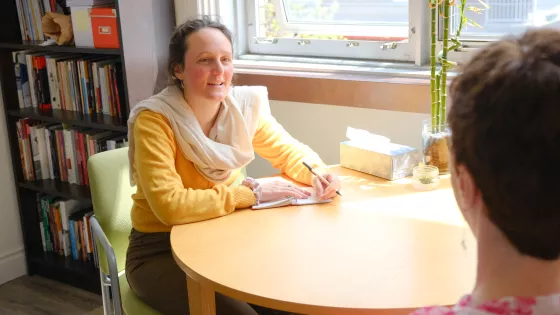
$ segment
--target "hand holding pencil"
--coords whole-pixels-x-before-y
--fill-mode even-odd
[[[317,174],[310,165],[305,162],[302,163],[309,169],[309,171],[314,175],[312,183],[317,195],[321,199],[329,199],[335,197],[336,193],[337,195],[342,196],[339,190],[341,185],[339,180],[337,176],[333,174],[325,174],[322,176],[321,174]]]

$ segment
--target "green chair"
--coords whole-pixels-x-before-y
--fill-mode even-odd
[[[127,249],[129,244],[129,236],[131,229],[130,211],[132,204],[131,196],[135,191],[135,187],[131,187],[129,179],[128,148],[121,148],[95,154],[88,159],[88,171],[94,214],[91,219],[93,234],[96,241],[101,281],[103,305],[105,315],[112,314],[119,315],[123,314],[146,315],[153,315],[160,314],[139,299],[129,287],[124,270]]]

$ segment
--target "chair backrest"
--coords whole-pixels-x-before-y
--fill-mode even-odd
[[[93,206],[95,216],[113,248],[116,256],[118,272],[120,272],[125,269],[126,254],[129,243],[129,237],[132,227],[130,213],[132,205],[132,200],[131,195],[136,192],[136,187],[130,185],[128,153],[128,147],[106,151],[95,154],[88,159],[88,173]],[[99,258],[99,267],[105,274],[109,274],[109,272],[105,254],[100,246],[97,247]],[[241,168],[239,177],[229,186],[237,186],[247,177],[246,168]]]
[[[246,167],[244,167],[239,170],[239,174],[237,178],[228,186],[231,187],[235,187],[241,185],[241,184],[246,177],[247,179],[247,174]]]
[[[95,154],[88,159],[88,171],[94,214],[112,246],[114,250],[116,258],[118,271],[122,271],[125,267],[126,253],[129,243],[129,237],[132,227],[130,213],[132,205],[132,200],[131,195],[136,192],[136,187],[130,185],[129,176],[128,147],[124,147]],[[99,267],[105,274],[109,274],[106,258],[101,246],[97,246],[99,258]]]

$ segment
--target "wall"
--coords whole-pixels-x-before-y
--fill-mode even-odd
[[[168,42],[174,26],[173,0],[118,0],[120,13],[121,29],[129,103],[130,108],[134,107],[137,103],[161,91],[166,84],[167,76]]]
[[[271,101],[271,111],[276,118],[292,136],[308,145],[320,155],[327,164],[339,164],[339,143],[346,139],[346,130],[348,126],[367,130],[373,133],[382,135],[390,138],[392,142],[410,146],[420,149],[422,145],[421,134],[422,121],[429,118],[429,114],[391,111],[363,108],[280,101]],[[269,163],[258,156],[247,168],[249,174],[254,177],[268,176],[278,172],[271,167]]]
[[[15,186],[6,125],[6,121],[4,115],[3,104],[0,102],[0,204],[0,284],[7,282],[20,276],[26,274],[26,266],[24,248],[21,231]]]

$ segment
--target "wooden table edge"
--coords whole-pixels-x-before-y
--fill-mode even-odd
[[[210,289],[215,292],[252,304],[279,310],[301,314],[312,315],[312,314],[331,315],[339,314],[350,315],[374,314],[375,315],[392,315],[409,314],[418,308],[384,309],[374,309],[368,308],[364,309],[358,308],[351,308],[331,306],[324,306],[298,303],[259,296],[249,293],[243,292],[215,282],[202,276],[184,264],[176,255],[172,246],[172,251],[173,257],[178,266],[185,272],[186,276],[197,282],[201,286],[207,290]]]

